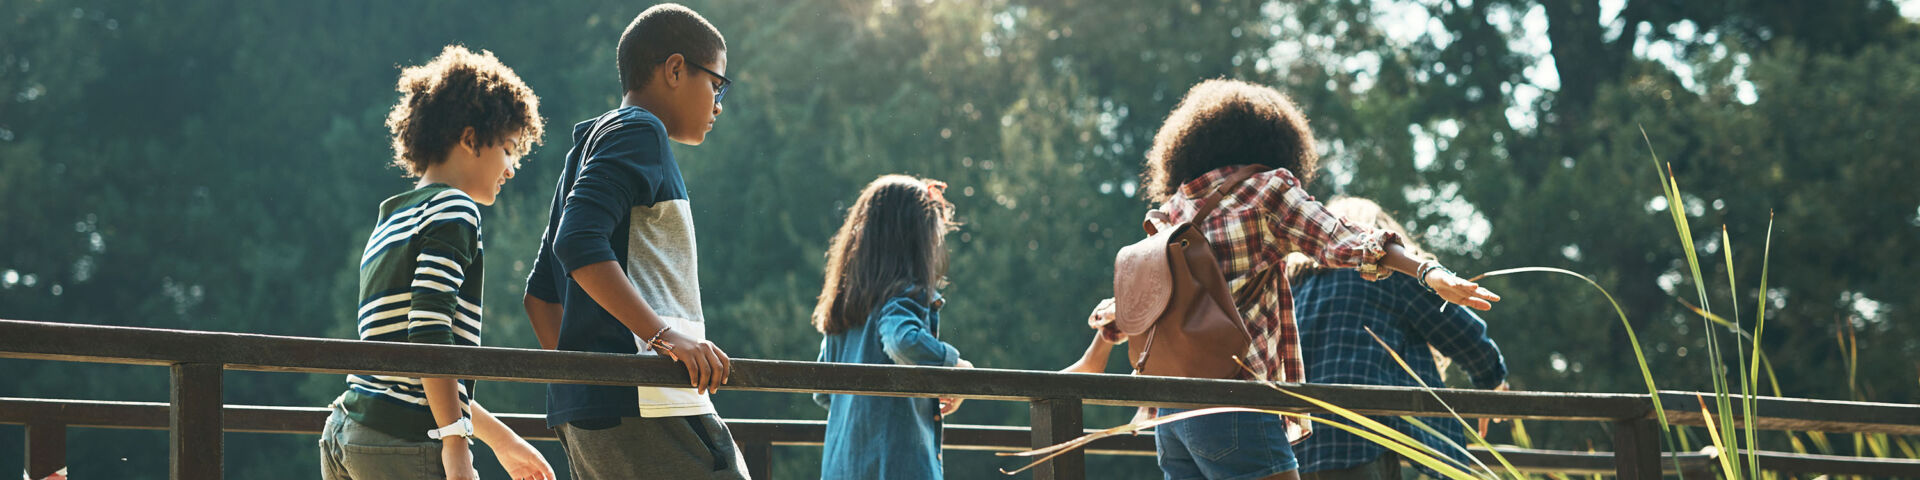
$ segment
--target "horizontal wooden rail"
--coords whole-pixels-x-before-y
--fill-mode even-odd
[[[129,364],[222,363],[227,369],[319,373],[369,373],[409,376],[454,376],[497,381],[664,386],[689,385],[685,369],[665,358],[507,348],[424,345],[213,332],[0,320],[0,357]],[[811,392],[1028,401],[1039,398],[1079,398],[1092,405],[1139,405],[1184,408],[1229,405],[1296,411],[1317,411],[1307,403],[1255,382],[1009,370],[867,365],[738,359],[728,388],[754,391]],[[1447,416],[1446,409],[1433,398],[1439,396],[1464,416],[1557,420],[1612,420],[1649,418],[1652,406],[1645,395],[1436,389],[1433,393],[1410,387],[1278,384],[1282,388],[1370,415]],[[1764,429],[1858,433],[1920,434],[1920,405],[1762,397],[1755,400],[1757,426]],[[1662,392],[1669,420],[1680,425],[1703,425],[1695,395],[1712,395],[1692,392]]]
[[[42,425],[66,427],[133,429],[168,429],[168,403],[37,399],[0,397],[0,424]],[[1780,472],[1909,477],[1920,476],[1920,460],[1885,459],[1759,451],[1761,469]],[[320,433],[329,412],[327,408],[227,405],[224,409],[226,431],[234,432],[314,435]],[[1526,449],[1502,447],[1495,449],[1524,473],[1611,474],[1615,469],[1613,453]],[[825,436],[825,421],[812,420],[778,420],[730,419],[728,426],[739,443],[787,446],[820,446]],[[944,448],[950,450],[1017,451],[1028,449],[1029,429],[1021,426],[945,425]],[[1150,433],[1110,437],[1095,442],[1085,449],[1091,455],[1154,456],[1154,435]],[[541,415],[517,414],[495,414],[520,435],[533,441],[556,441]],[[1713,455],[1704,453],[1678,454],[1683,478],[1710,478],[1716,465]],[[1470,447],[1471,454],[1492,465],[1495,461],[1491,453],[1479,447]],[[1660,462],[1667,474],[1675,474],[1673,454]]]
[[[1760,429],[1849,433],[1882,433],[1906,435],[1920,435],[1920,405],[1772,397],[1762,396],[1754,399],[1755,423]],[[1708,406],[1714,405],[1714,393],[1662,391],[1661,397],[1668,421],[1675,425],[1705,426],[1705,418],[1699,409],[1703,398]],[[1745,397],[1734,396],[1731,400],[1731,412],[1710,411],[1717,420],[1724,415],[1743,427]]]
[[[1799,473],[1822,473],[1840,475],[1858,475],[1876,477],[1907,478],[1920,478],[1920,460],[1887,458],[1866,458],[1858,457],[1762,451],[1757,452],[1760,468],[1764,470]],[[1749,452],[1742,449],[1741,459]]]
[[[1653,478],[1662,471],[1650,397],[1636,394],[1517,392],[1337,385],[1269,384],[1244,381],[1027,371],[736,359],[728,390],[960,398],[1029,402],[1036,422],[1024,446],[1056,443],[1081,431],[1080,405],[1176,407],[1239,406],[1299,412],[1323,412],[1288,391],[1370,415],[1444,417],[1452,410],[1463,417],[1613,422],[1616,431],[1615,474],[1630,478]],[[8,320],[0,320],[0,358],[172,366],[175,400],[188,408],[168,409],[176,478],[218,478],[218,434],[225,421],[246,422],[246,411],[229,420],[217,403],[220,370],[241,370],[335,374],[360,373],[416,377],[457,377],[497,381],[678,387],[690,384],[685,367],[660,357],[485,347],[465,347]],[[1920,435],[1920,405],[1757,397],[1753,400],[1756,428]],[[1680,425],[1701,425],[1704,419],[1696,392],[1661,392],[1669,420]],[[1036,479],[1085,478],[1080,453],[1072,453],[1036,470]],[[763,448],[748,457],[767,455]]]
[[[90,428],[163,430],[169,427],[169,405],[165,403],[69,400],[0,397],[0,424],[43,424]],[[227,432],[319,435],[330,412],[328,408],[236,405],[225,405],[224,413]],[[820,446],[824,437],[825,421],[789,420],[727,419],[728,428],[739,443],[763,443],[786,446]],[[944,430],[944,448],[957,450],[1017,451],[1026,449],[1028,429],[1021,427],[947,424]],[[1153,435],[1117,436],[1094,442],[1087,451],[1099,455],[1154,455]],[[542,415],[495,413],[504,423],[522,437],[532,441],[558,441]]]
[[[448,376],[496,381],[657,386],[689,386],[685,367],[661,357],[486,347],[465,347],[4,320],[0,320],[0,357],[125,364],[222,363],[235,370],[346,374],[361,373],[417,377]],[[1101,374],[1082,374],[1013,370],[841,364],[790,361],[735,359],[728,389],[802,393],[812,392],[1021,401],[1048,398],[1080,398],[1085,404],[1187,408],[1228,405],[1306,412],[1317,410],[1308,403],[1256,382]],[[1362,413],[1378,415],[1447,416],[1435,394],[1466,416],[1556,420],[1604,420],[1650,416],[1651,404],[1644,395],[1518,392],[1440,389],[1431,394],[1418,388],[1398,387],[1280,384],[1284,388]]]

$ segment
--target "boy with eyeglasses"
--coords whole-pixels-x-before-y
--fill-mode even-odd
[[[668,356],[685,365],[692,380],[691,388],[637,387],[566,384],[549,385],[548,424],[558,432],[574,479],[745,479],[745,464],[707,394],[726,382],[730,369],[728,355],[706,338],[698,281],[694,229],[685,184],[667,141],[701,145],[722,110],[720,101],[729,86],[725,38],[699,14],[678,4],[660,4],[639,13],[620,38],[617,56],[623,95],[622,106],[574,126],[573,143],[554,195],[549,220],[523,302],[543,348],[574,351]]]

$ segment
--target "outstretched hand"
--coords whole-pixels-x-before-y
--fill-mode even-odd
[[[556,474],[540,452],[524,441],[516,438],[514,442],[503,445],[489,445],[493,450],[498,460],[502,466],[514,480],[555,480]]]
[[[1435,269],[1427,274],[1423,281],[1430,287],[1442,298],[1448,302],[1483,311],[1490,310],[1493,302],[1500,302],[1500,296],[1480,286],[1475,283],[1459,277],[1443,269]]]

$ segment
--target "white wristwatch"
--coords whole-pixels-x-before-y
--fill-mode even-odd
[[[465,418],[461,419],[451,424],[427,432],[430,439],[438,440],[450,436],[457,436],[466,437],[470,439],[474,433],[474,429],[469,419]]]

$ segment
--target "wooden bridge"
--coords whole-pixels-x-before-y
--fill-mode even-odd
[[[328,412],[321,408],[222,405],[222,372],[228,370],[338,374],[359,373],[420,377],[458,377],[492,381],[682,387],[690,383],[684,367],[657,357],[485,347],[426,345],[7,320],[0,320],[0,358],[170,366],[171,390],[169,403],[0,398],[0,423],[26,424],[28,474],[36,479],[64,466],[66,429],[73,427],[168,429],[170,474],[173,479],[222,479],[223,431],[318,434]],[[1062,443],[1083,434],[1082,405],[1178,407],[1238,406],[1300,412],[1323,412],[1306,402],[1254,382],[988,369],[863,365],[736,359],[727,389],[755,391],[958,398],[1022,402],[1031,405],[1030,427],[947,425],[945,449],[1020,450]],[[1650,395],[1491,391],[1299,384],[1284,384],[1284,388],[1368,415],[1449,416],[1436,395],[1464,417],[1607,422],[1612,425],[1614,453],[1505,449],[1500,452],[1525,472],[1608,473],[1624,479],[1713,476],[1718,463],[1705,453],[1679,453],[1678,463],[1663,453]],[[1920,405],[1760,397],[1753,399],[1755,428],[1846,433],[1920,434]],[[1912,460],[1759,452],[1761,469],[1783,472],[1920,478],[1920,460]],[[818,445],[825,431],[819,421],[728,420],[756,478],[766,479],[773,445]],[[1085,455],[1152,455],[1152,437],[1144,435],[1102,439],[1085,450],[1063,455],[1032,470],[1034,479],[1085,479]],[[1706,425],[1694,392],[1661,392],[1666,418],[1675,425]],[[540,416],[501,414],[507,424],[529,440],[553,440]],[[1734,398],[1734,411],[1743,410],[1746,399]]]

